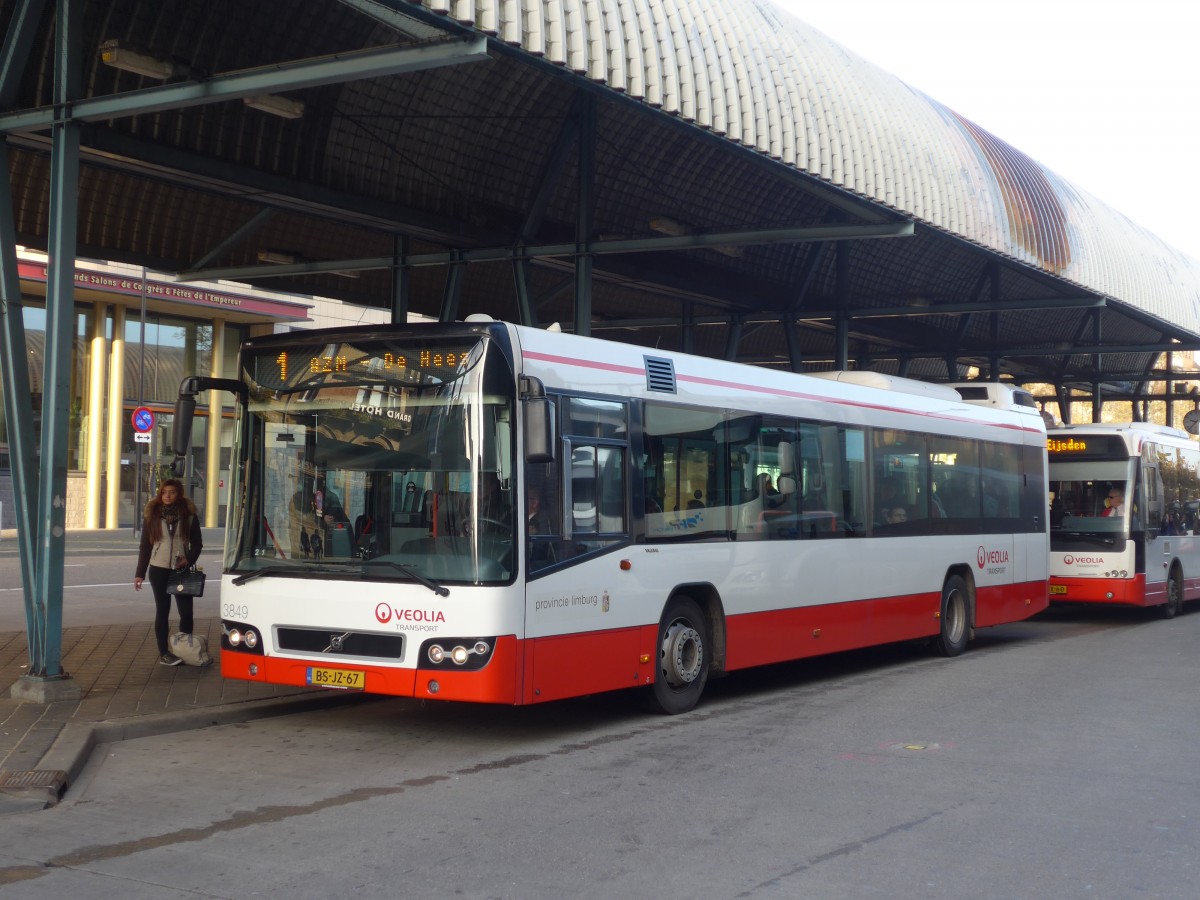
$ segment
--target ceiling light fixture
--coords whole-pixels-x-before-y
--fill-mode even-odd
[[[246,106],[287,119],[297,119],[303,117],[305,106],[303,102],[272,94],[259,94],[244,97],[243,101]]]
[[[166,80],[176,75],[178,70],[176,64],[169,60],[163,60],[121,46],[119,40],[111,39],[100,43],[101,62],[112,67],[159,80]]]

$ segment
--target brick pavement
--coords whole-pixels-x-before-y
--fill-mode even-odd
[[[13,699],[9,692],[11,684],[0,683],[0,815],[44,808],[55,803],[78,776],[96,744],[290,713],[355,699],[340,692],[317,691],[222,679],[219,670],[220,619],[197,617],[193,631],[208,636],[213,667],[159,666],[152,622],[63,628],[61,666],[80,689],[80,699],[42,703]],[[0,672],[16,681],[29,662],[26,632],[0,632]],[[112,538],[91,531],[71,541],[74,549],[85,542],[99,546]]]

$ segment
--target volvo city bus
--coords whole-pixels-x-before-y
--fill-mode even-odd
[[[1200,596],[1200,537],[1195,537],[1197,504],[1200,499],[1200,447],[1187,433],[1173,428],[1143,423],[1060,426],[1048,431],[1051,502],[1051,602],[1156,607],[1164,618],[1174,618],[1185,602]]]
[[[176,453],[186,449],[197,392],[217,388],[237,394],[231,495],[221,595],[221,671],[228,678],[446,700],[527,704],[637,686],[663,711],[676,714],[694,707],[709,677],[748,667],[911,639],[927,639],[946,656],[962,653],[975,629],[1024,619],[1048,606],[1045,426],[1035,409],[988,409],[963,403],[952,389],[894,378],[832,373],[818,378],[496,322],[485,317],[460,323],[311,331],[252,338],[241,349],[237,379],[185,379],[177,412]]]

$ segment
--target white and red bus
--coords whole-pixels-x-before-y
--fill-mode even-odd
[[[181,390],[176,434],[187,436],[197,391],[228,388],[239,395],[221,599],[223,676],[295,686],[313,685],[423,698],[525,704],[639,686],[665,712],[681,712],[694,706],[711,674],[898,641],[928,637],[947,656],[962,652],[975,628],[1021,620],[1047,607],[1046,431],[1036,409],[969,406],[948,388],[866,374],[836,373],[820,378],[487,321],[305,332],[250,339],[241,349],[238,379],[188,379]]]
[[[1198,502],[1200,498],[1200,447],[1187,433],[1174,428],[1143,423],[1064,425],[1048,431],[1051,502],[1051,602],[1156,607],[1165,618],[1175,617],[1186,601],[1200,597],[1200,537],[1195,536]]]

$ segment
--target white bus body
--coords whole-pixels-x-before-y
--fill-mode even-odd
[[[297,333],[252,339],[243,347],[239,376],[249,387],[233,448],[236,469],[222,589],[222,673],[227,677],[291,685],[317,685],[415,697],[525,704],[643,685],[668,713],[691,708],[712,673],[909,639],[931,637],[948,656],[962,651],[973,629],[1023,619],[1046,608],[1048,544],[1044,424],[1034,408],[992,409],[894,383],[882,389],[505,324],[473,323]],[[319,481],[344,510],[318,521],[306,501]],[[883,500],[905,508],[906,523],[885,521]]]
[[[1195,536],[1200,488],[1200,447],[1183,430],[1143,423],[1061,425],[1048,431],[1051,501],[1051,602],[1157,607],[1166,618],[1175,616],[1185,602],[1200,596],[1200,537]],[[1124,503],[1114,511],[1109,498],[1124,495]]]

